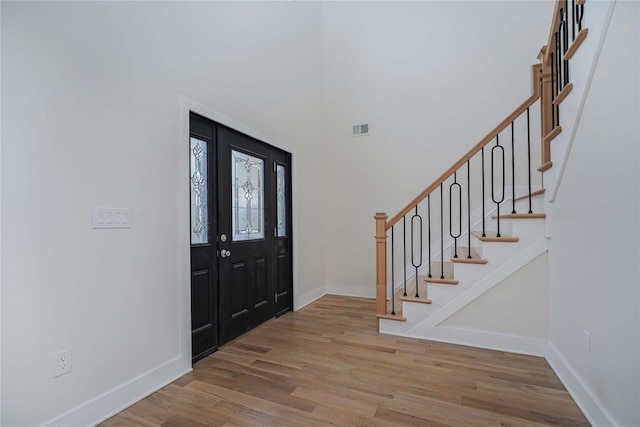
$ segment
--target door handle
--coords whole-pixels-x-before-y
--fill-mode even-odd
[[[231,252],[223,249],[222,251],[221,249],[221,257],[224,258],[231,256]]]

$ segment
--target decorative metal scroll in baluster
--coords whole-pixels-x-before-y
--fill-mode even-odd
[[[496,135],[496,145],[492,148],[491,153],[491,181],[492,201],[496,204],[497,214],[497,237],[501,237],[500,230],[500,204],[504,201],[505,193],[505,158],[504,149],[499,143],[499,135]],[[498,200],[496,197],[495,186],[495,171],[496,167],[495,163],[495,156],[498,151],[501,155],[502,176],[500,197]]]
[[[454,172],[454,182],[450,185],[449,200],[449,232],[450,236],[454,239],[454,258],[458,258],[457,247],[457,240],[461,235],[462,211],[462,193],[461,185],[457,181],[457,172]],[[454,188],[456,188],[458,193],[459,207],[459,217],[457,234],[454,234],[453,227],[453,196]]]
[[[404,282],[403,280],[404,285],[404,289],[403,296],[407,297],[407,278],[406,265],[407,267],[406,258],[406,216],[407,215],[403,216],[403,258]]]
[[[418,271],[422,264],[422,237],[423,233],[422,226],[422,217],[418,213],[418,204],[415,207],[415,212],[411,219],[411,256],[412,264],[415,269],[415,287],[416,292],[415,297],[419,299],[418,280]],[[419,258],[417,263],[415,259],[415,254],[416,250],[414,241],[415,239],[415,224],[417,223],[419,227],[419,238],[417,239],[419,242],[419,252],[418,250]]]

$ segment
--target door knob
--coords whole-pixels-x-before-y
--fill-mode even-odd
[[[221,257],[224,258],[225,258],[231,255],[231,252],[223,249],[222,251],[221,249]]]

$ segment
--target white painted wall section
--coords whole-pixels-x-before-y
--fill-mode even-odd
[[[296,281],[295,297],[324,292],[324,218],[317,214],[324,206],[324,148],[322,144],[322,15],[320,2],[1,2],[2,76],[2,157],[1,162],[2,220],[2,322],[2,426],[91,425],[190,370],[188,162],[188,140],[180,137],[181,99],[189,98],[295,148],[299,187],[296,203],[299,243],[295,258],[301,280]],[[92,206],[130,207],[134,220],[131,229],[97,230],[91,228]],[[51,354],[72,347],[73,372],[52,379]]]
[[[548,313],[547,288],[547,256],[545,252],[532,261],[438,325],[440,327],[464,329],[499,333],[507,335],[536,338],[547,340],[548,335],[547,324]]]
[[[639,163],[640,132],[638,122],[640,115],[639,59],[640,53],[640,4],[636,2],[617,1],[580,122],[553,209],[551,237],[549,244],[549,360],[594,425],[640,426],[640,295],[638,263],[640,256],[639,234],[640,230]],[[584,330],[590,334],[590,354],[584,350]]]

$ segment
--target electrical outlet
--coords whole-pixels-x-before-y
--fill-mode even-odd
[[[66,374],[72,371],[72,351],[73,350],[69,349],[64,351],[53,354],[52,357],[53,378]]]
[[[583,330],[583,348],[584,352],[588,355],[590,354],[590,333],[585,330]]]

